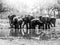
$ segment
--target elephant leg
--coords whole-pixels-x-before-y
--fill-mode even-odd
[[[41,26],[39,24],[38,29],[41,29]]]
[[[24,21],[22,24],[22,28],[24,28],[24,24],[25,26],[26,24]]]
[[[47,29],[47,22],[45,25],[45,29]]]
[[[45,26],[43,23],[43,31]]]
[[[55,23],[54,26],[55,28]]]
[[[26,29],[28,29],[28,23],[26,23]]]
[[[31,29],[31,23],[29,23],[29,29]]]
[[[50,29],[50,24],[48,24],[48,29]]]
[[[55,26],[56,23],[56,19],[54,19],[54,28],[56,25]]]

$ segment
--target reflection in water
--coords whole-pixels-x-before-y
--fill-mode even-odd
[[[29,32],[31,30],[31,33],[32,34],[29,34],[30,32],[26,33],[25,35],[26,29],[21,29],[22,31],[22,33],[19,33],[20,28],[19,31],[17,28],[15,33],[15,29],[11,28],[0,28],[0,37],[3,36],[11,36],[16,37],[14,36],[21,37],[25,37],[23,36],[29,37],[30,35],[32,39],[33,36],[32,35],[34,33],[32,33],[34,29],[30,29],[29,28]],[[45,30],[41,29],[35,29],[35,31],[34,38],[35,36],[41,38],[45,36],[48,36],[44,38],[50,37],[48,38],[59,38],[60,36],[60,29],[56,27],[51,27],[53,28]]]
[[[49,39],[54,38],[59,38],[60,36],[60,31],[56,31],[56,29],[50,29],[44,30],[40,29],[36,29],[35,28],[36,31],[34,35],[38,37],[40,36],[40,38],[43,38],[45,35],[46,37],[45,38]],[[16,32],[15,33],[15,29],[11,29],[10,32],[10,36],[16,36],[16,33],[19,37],[20,36],[18,31]],[[33,36],[31,35],[34,34],[32,32],[34,29],[32,29],[28,29],[32,31],[31,32],[32,34],[29,36]],[[26,34],[22,34],[23,37],[26,36]],[[25,29],[24,29],[25,31],[27,30]],[[23,30],[22,28],[21,30]],[[25,33],[24,31],[23,33]],[[26,33],[28,34],[30,33]],[[43,37],[41,37],[41,36],[42,36]],[[27,35],[27,36],[28,36],[28,35]]]

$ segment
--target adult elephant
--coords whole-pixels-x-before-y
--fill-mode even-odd
[[[23,21],[22,17],[18,16],[16,16],[15,18],[14,16],[14,21],[15,29],[18,29],[18,32],[21,37],[22,35],[22,27]]]
[[[47,17],[44,17],[40,16],[39,18],[43,23],[43,29],[50,29],[50,27],[51,21],[50,23],[51,18]]]
[[[22,30],[21,32],[23,20],[22,19],[20,16],[17,16],[13,18],[13,25],[15,30],[15,34],[17,37],[18,33],[21,37],[22,35]]]
[[[26,25],[27,29],[31,29],[30,24],[31,26],[31,20],[35,18],[34,17],[30,15],[27,15],[23,18],[22,18],[24,22],[23,26]],[[28,25],[29,25],[29,26],[28,27]]]
[[[14,36],[18,36],[18,26],[19,28],[18,19],[14,17],[16,17],[16,15],[15,15],[10,16],[9,14],[8,19],[9,17],[9,21],[11,28],[13,28],[14,31],[15,29]],[[10,32],[11,34],[12,29]]]
[[[40,26],[44,25],[43,24],[39,19],[40,18],[36,18],[32,20],[31,21],[31,35],[36,36],[37,35],[35,30],[37,25]]]
[[[19,23],[17,18],[14,18],[13,21],[13,23],[15,31],[15,36],[18,36],[19,32]]]
[[[8,18],[9,18],[10,27],[13,28],[13,18],[17,16],[16,15],[12,15],[10,16],[9,14]]]
[[[21,16],[20,18],[18,18],[19,29],[19,33],[21,37],[23,35],[22,32],[23,24],[23,20]]]
[[[35,18],[34,17],[30,15],[26,15],[23,19],[22,17],[24,23],[23,26],[23,28],[25,24],[26,26],[26,30],[25,35],[28,34],[28,28],[29,29],[31,29],[31,20]],[[32,31],[30,30],[29,30],[30,33]]]

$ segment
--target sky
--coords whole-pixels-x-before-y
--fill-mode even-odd
[[[42,7],[46,7],[50,5],[52,5],[58,2],[55,0],[2,0],[2,2],[12,8],[19,10],[20,12],[24,11],[29,12],[33,9],[35,9]],[[36,11],[37,10],[35,10],[35,11]]]

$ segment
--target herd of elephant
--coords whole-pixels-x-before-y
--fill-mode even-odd
[[[26,26],[26,32],[24,32],[25,36],[28,35],[28,30],[29,30],[29,35],[33,35],[34,34],[35,35],[35,30],[38,24],[38,29],[43,29],[44,30],[44,29],[50,29],[52,26],[55,27],[55,23],[56,23],[56,18],[50,18],[50,17],[42,17],[43,16],[35,17],[30,15],[22,16],[20,17],[15,15],[9,15],[8,18],[9,19],[10,28],[14,28],[15,29],[15,36],[17,33],[16,33],[18,30],[19,34],[21,34],[22,35],[22,30],[21,29],[24,29],[24,26]],[[29,29],[30,29],[30,30]]]

